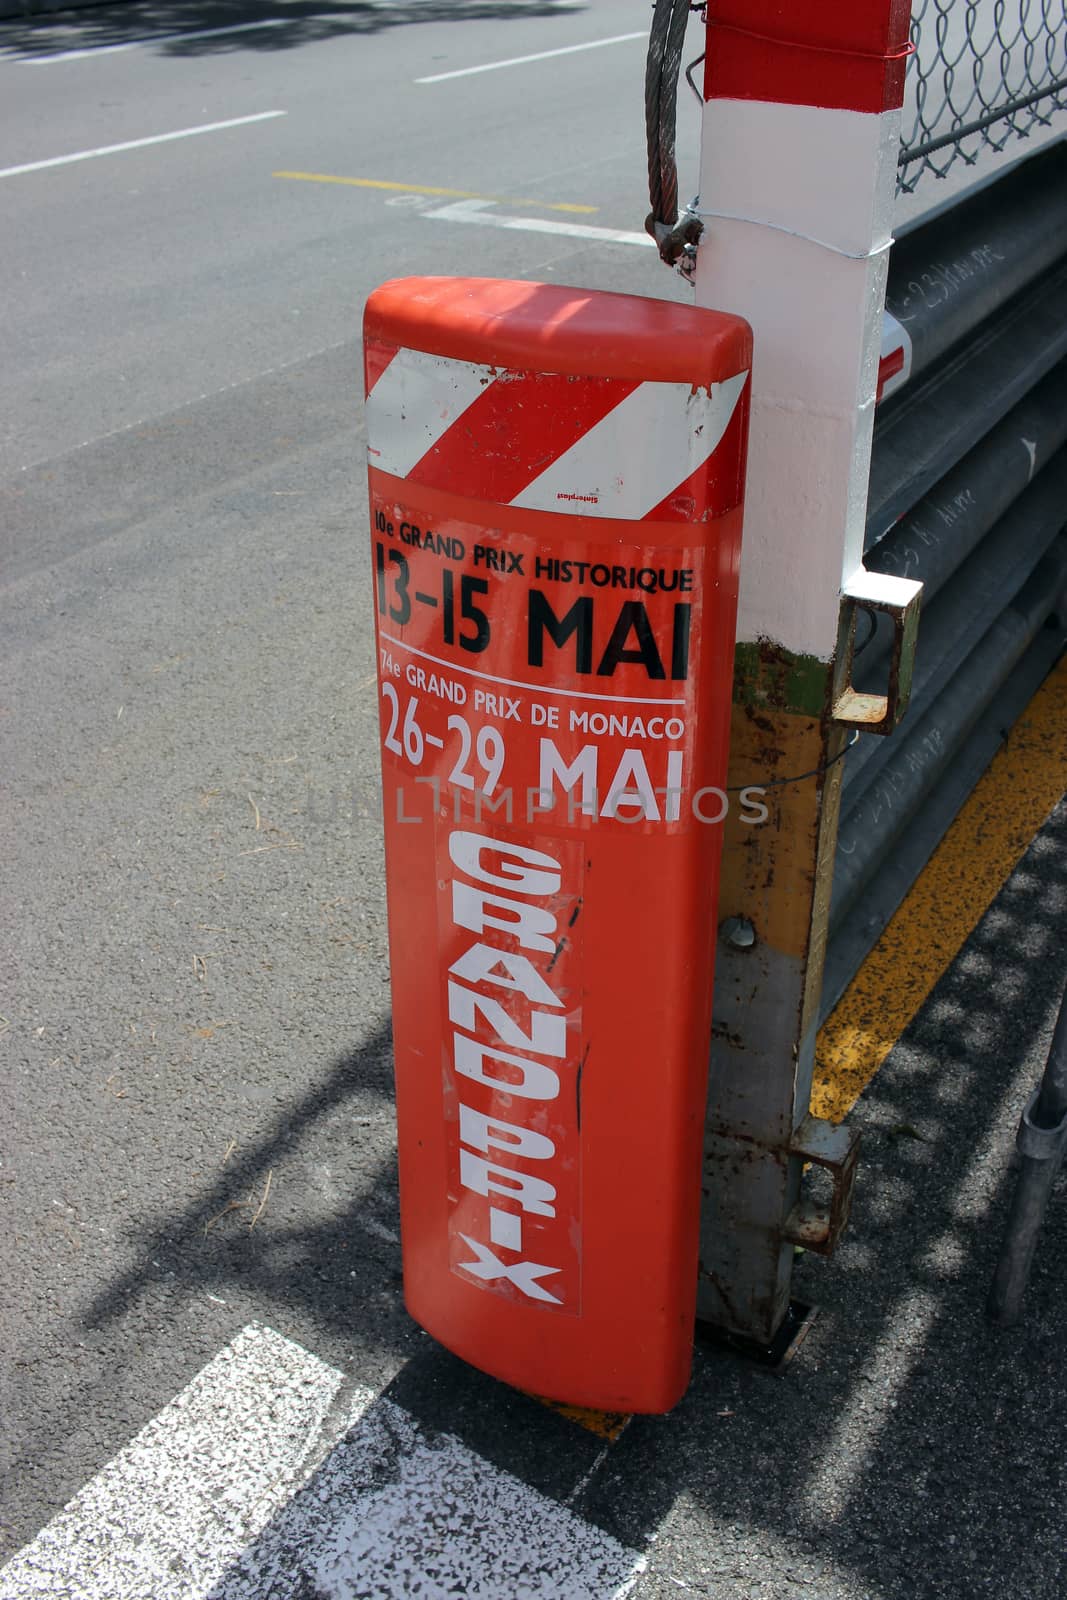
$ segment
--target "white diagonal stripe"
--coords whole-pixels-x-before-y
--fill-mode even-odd
[[[90,1600],[262,1600],[312,1592],[321,1600],[410,1600],[411,1596],[463,1595],[473,1600],[526,1596],[540,1600],[621,1600],[646,1568],[644,1557],[484,1460],[448,1433],[427,1437],[409,1412],[363,1388],[342,1395],[343,1374],[267,1327],[247,1326],[0,1574],[0,1600],[52,1600],[61,1595]]]
[[[366,403],[369,464],[398,477],[404,477],[497,376],[493,368],[403,348],[399,350],[376,383]]]
[[[511,503],[520,508],[639,521],[710,458],[725,433],[748,378],[747,370],[706,389],[694,390],[691,384],[644,382],[521,492]]]

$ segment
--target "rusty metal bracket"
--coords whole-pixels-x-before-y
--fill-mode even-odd
[[[845,685],[832,706],[832,718],[839,725],[881,735],[890,734],[904,715],[910,696],[919,619],[922,583],[860,569],[843,588],[837,652],[843,663],[842,678]],[[884,613],[892,619],[894,633],[886,695],[861,692],[852,684],[857,614],[862,609]]]
[[[810,1197],[801,1197],[793,1207],[785,1223],[784,1236],[790,1242],[818,1254],[832,1254],[848,1221],[859,1153],[860,1136],[858,1131],[843,1124],[834,1124],[809,1114],[797,1130],[788,1147],[789,1154],[826,1170],[832,1178],[832,1192],[829,1208]]]

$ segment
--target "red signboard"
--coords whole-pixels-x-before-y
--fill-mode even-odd
[[[373,576],[377,624],[405,1290],[410,1312],[448,1348],[506,1381],[561,1400],[619,1410],[666,1410],[684,1391],[690,1361],[717,876],[725,784],[750,354],[750,332],[739,319],[662,302],[494,280],[415,279],[385,285],[370,298],[365,321]]]

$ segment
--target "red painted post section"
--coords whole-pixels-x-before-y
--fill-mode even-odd
[[[707,8],[708,40],[705,74],[705,99],[743,99],[879,113],[902,105],[912,0],[824,0],[818,5],[783,5],[780,0],[712,0]]]

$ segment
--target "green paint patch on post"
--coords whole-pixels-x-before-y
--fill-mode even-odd
[[[733,696],[734,704],[759,709],[805,715],[821,720],[829,709],[834,663],[811,655],[795,654],[769,638],[748,642],[740,642],[736,645]]]

